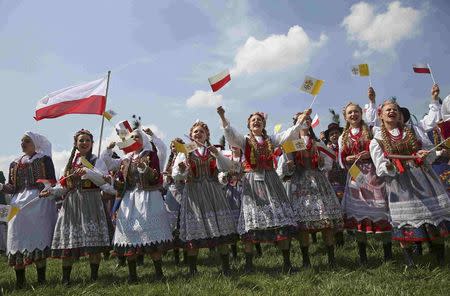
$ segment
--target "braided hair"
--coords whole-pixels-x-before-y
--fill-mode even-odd
[[[372,139],[373,137],[369,127],[362,118],[362,109],[358,104],[351,102],[349,102],[343,109],[343,114],[345,121],[346,119],[346,124],[343,131],[342,136],[342,141],[343,145],[348,145],[349,143],[349,137],[350,129],[351,129],[349,121],[347,120],[346,113],[347,108],[351,106],[356,106],[359,111],[361,115],[361,119],[360,124],[362,131],[362,140],[364,141],[368,141]]]
[[[74,160],[77,149],[77,143],[78,137],[82,135],[86,135],[90,138],[92,143],[94,143],[93,136],[91,132],[89,130],[81,129],[75,133],[74,138],[73,136],[74,142],[73,147],[67,164],[64,171],[64,175],[67,175],[71,169],[73,160]],[[93,147],[92,146],[86,157],[87,160],[90,160],[92,156],[92,151]]]
[[[175,151],[174,153],[171,148],[171,154],[169,156],[168,161],[166,165],[165,171],[168,172],[170,172],[172,169],[173,163],[172,163],[175,158],[176,157],[178,153]],[[174,138],[171,143],[176,142],[183,144],[184,144],[184,141],[180,138]]]
[[[270,139],[265,128],[266,126],[266,119],[263,113],[259,112],[255,112],[251,114],[250,115],[247,120],[247,127],[250,131],[249,136],[250,143],[253,145],[256,145],[257,141],[254,135],[251,131],[250,126],[250,121],[253,116],[258,116],[262,119],[263,123],[263,127],[262,134],[263,139],[268,145],[268,149],[271,153],[274,149],[273,144]]]
[[[195,128],[200,126],[201,127],[205,130],[206,136],[206,141],[205,141],[208,147],[211,146],[210,141],[210,132],[207,124],[201,121],[196,121],[192,126],[189,133],[189,135],[192,139],[192,134]]]

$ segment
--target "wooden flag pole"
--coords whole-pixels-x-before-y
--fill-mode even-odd
[[[434,84],[436,84],[433,74],[432,70],[429,64],[427,64],[428,69],[429,68],[431,76],[433,83]]]
[[[98,151],[98,157],[100,157],[101,149],[102,139],[103,135],[104,125],[105,118],[103,114],[102,115],[102,119],[100,135]],[[111,71],[108,71],[107,82],[105,98],[105,104],[107,101],[108,93],[110,77]]]

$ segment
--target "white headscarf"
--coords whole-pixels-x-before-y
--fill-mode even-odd
[[[30,137],[34,144],[36,153],[37,153],[51,157],[52,155],[52,149],[51,144],[48,139],[44,136],[30,131],[28,131],[24,133],[24,135]]]

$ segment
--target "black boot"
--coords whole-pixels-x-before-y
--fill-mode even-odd
[[[197,256],[188,256],[189,268],[189,274],[190,276],[194,276],[198,274],[197,265]]]
[[[312,242],[313,244],[317,244],[317,237],[316,233],[311,233]]]
[[[231,274],[229,259],[229,255],[227,254],[223,254],[222,256],[221,254],[222,267],[222,271],[223,275],[228,276]]]
[[[365,266],[363,265],[367,265],[368,262],[366,250],[366,243],[362,242],[358,242],[358,246],[359,260],[360,265]]]
[[[164,273],[163,275],[162,264],[162,260],[160,259],[158,260],[153,260],[154,265],[155,269],[155,279],[158,281],[163,281],[165,278]]]
[[[138,255],[136,261],[136,265],[139,266],[143,266],[144,264],[144,255]]]
[[[418,256],[422,256],[423,254],[423,249],[422,242],[415,242],[413,248],[413,253]]]
[[[393,259],[392,248],[392,243],[390,242],[383,244],[384,256],[384,261],[387,262],[392,260]]]
[[[433,250],[436,256],[437,262],[440,267],[444,267],[445,265],[445,246],[444,244],[440,244],[434,243],[433,246]]]
[[[104,251],[103,254],[103,258],[105,261],[109,260],[110,256],[110,252],[108,251]]]
[[[235,261],[238,257],[237,252],[237,244],[232,244],[231,246],[232,256]]]
[[[305,246],[307,247],[301,247],[302,259],[302,264],[303,268],[307,269],[311,267],[311,264],[309,254],[309,247]]]
[[[244,272],[247,273],[252,273],[254,271],[253,260],[253,254],[251,253],[245,253],[245,263]]]
[[[282,250],[283,260],[283,265],[282,272],[285,273],[291,273],[293,270],[290,258],[290,250]]]
[[[177,265],[181,264],[180,263],[180,253],[179,249],[174,249],[174,263]]]
[[[125,267],[126,265],[126,257],[124,256],[117,256],[117,260],[116,269],[119,269],[121,267]]]
[[[128,283],[131,284],[136,283],[138,279],[137,278],[137,272],[136,268],[137,264],[136,260],[131,260],[133,261],[128,260],[128,270],[129,268]]]
[[[37,271],[37,282],[40,284],[44,284],[46,281],[46,267],[44,266],[45,267],[41,267],[36,269]]]
[[[65,285],[69,285],[70,283],[70,277],[72,269],[72,266],[63,266],[62,269],[62,274],[63,272],[62,279],[62,284]]]
[[[91,281],[95,281],[99,278],[98,277],[99,264],[95,264],[91,263],[90,265],[91,275],[90,274]]]
[[[412,247],[407,247],[402,249],[404,255],[406,266],[409,268],[411,268],[415,266],[413,259],[413,252],[411,248]]]
[[[183,250],[183,263],[184,265],[188,265],[189,263],[189,258],[188,254],[186,250]]]
[[[16,289],[22,289],[24,287],[25,283],[25,269],[17,269],[15,270],[16,276]]]
[[[261,245],[260,243],[256,243],[255,245],[256,251],[256,257],[258,258],[262,257],[262,250]]]
[[[327,248],[328,262],[329,267],[330,267],[334,268],[336,265],[334,253],[334,247],[333,245],[325,247]]]

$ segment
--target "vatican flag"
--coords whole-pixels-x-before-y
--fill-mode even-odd
[[[308,76],[306,76],[304,82],[301,87],[301,91],[308,93],[314,96],[318,95],[322,86],[324,82],[325,81],[321,80]]]

